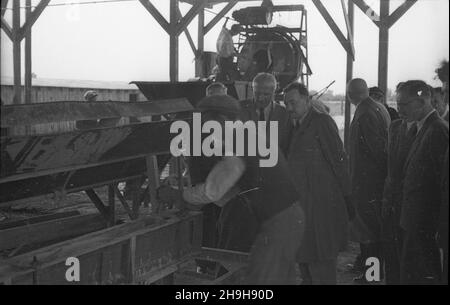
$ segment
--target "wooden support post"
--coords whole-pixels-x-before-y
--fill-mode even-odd
[[[19,33],[20,29],[20,10],[21,0],[17,0],[12,2],[13,8],[13,25],[12,29],[13,45],[13,59],[14,81],[14,93],[13,104],[22,104],[21,87],[21,41]]]
[[[379,52],[378,75],[378,86],[387,96],[388,82],[388,63],[389,41],[389,18],[390,0],[380,0],[380,15],[379,38]]]
[[[344,36],[342,32],[321,1],[322,0],[312,0],[313,3],[316,7],[319,12],[327,23],[330,28],[333,32],[338,40],[339,41],[346,52],[352,54],[352,58],[354,59],[354,56],[352,46],[348,39]]]
[[[348,153],[349,143],[350,130],[351,118],[351,103],[347,95],[346,97],[345,106],[345,120],[344,139],[345,147]],[[349,36],[354,34],[354,3],[350,0],[348,2],[348,16]],[[353,77],[353,69],[354,61],[350,54],[347,54],[347,62],[346,81],[347,85]]]
[[[198,42],[197,46],[196,63],[196,70],[195,74],[197,78],[198,77],[202,78],[206,77],[204,70],[204,36],[205,12],[203,8],[199,13],[198,18]]]
[[[25,103],[32,103],[31,97],[32,89],[32,28],[26,33],[25,38]],[[30,20],[31,14],[31,4],[32,6],[31,0],[26,0],[26,20]]]
[[[13,41],[13,31],[11,27],[6,21],[2,15],[1,20],[1,28],[11,41]]]
[[[110,227],[114,226],[116,221],[115,216],[115,189],[117,189],[117,185],[115,184],[111,184],[109,185],[108,186],[108,211],[109,217],[108,226]]]
[[[90,199],[94,204],[99,211],[105,219],[107,221],[111,220],[110,219],[109,216],[109,212],[107,207],[106,207],[93,189],[87,189],[89,190],[85,190],[85,192]]]
[[[147,156],[146,158],[147,170],[147,174],[149,187],[148,187],[150,198],[150,199],[152,206],[152,213],[159,213],[161,212],[161,208],[160,204],[157,199],[156,191],[157,189],[160,185],[160,177],[157,158],[156,156]]]
[[[170,0],[170,59],[170,82],[178,82],[179,78],[179,35],[177,35],[178,14],[177,13],[179,8],[179,4],[178,0]]]
[[[190,46],[195,56],[197,54],[197,50],[194,42],[191,35],[190,34],[189,30],[186,27],[183,31]],[[178,8],[178,18],[182,18],[182,15],[180,10]]]
[[[139,0],[141,3],[146,9],[167,33],[170,34],[170,26],[168,22],[154,6],[149,0]]]
[[[231,1],[214,17],[202,31],[204,34],[205,35],[223,18],[230,10],[232,10],[239,1],[238,0],[234,0],[232,1]]]
[[[133,212],[129,206],[127,202],[117,187],[115,187],[114,191],[116,196],[119,200],[124,208],[126,212],[130,218],[130,219],[134,220],[135,218],[135,216]]]
[[[6,9],[9,1],[7,0],[2,0],[0,1],[1,5],[1,17],[5,17],[4,16],[6,12]]]
[[[389,28],[393,26],[412,6],[418,1],[416,0],[407,0],[400,6],[390,15],[388,25],[389,23]]]
[[[130,240],[130,270],[129,279],[132,284],[135,282],[135,277],[136,259],[136,238],[134,235]]]
[[[373,23],[377,26],[379,26],[379,22],[380,18],[370,6],[363,0],[352,0],[352,1],[367,17],[371,19]]]
[[[195,17],[205,6],[208,0],[197,0],[192,6],[192,8],[188,11],[186,15],[180,19],[175,28],[175,34],[179,36],[183,30],[184,29],[188,27],[188,26]]]

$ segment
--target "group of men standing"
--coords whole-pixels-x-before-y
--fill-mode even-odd
[[[372,99],[366,81],[354,78],[348,85],[348,97],[357,108],[351,125],[349,149],[345,149],[336,123],[320,103],[312,100],[306,87],[299,83],[293,83],[284,89],[284,106],[275,102],[277,82],[273,75],[260,72],[253,81],[254,99],[240,102],[226,95],[225,87],[216,84],[208,89],[208,97],[196,105],[205,121],[278,122],[278,138],[279,152],[278,163],[272,168],[258,167],[259,156],[253,157],[227,154],[223,157],[195,157],[190,160],[193,187],[187,188],[180,197],[172,196],[167,188],[159,191],[160,199],[181,198],[182,204],[191,208],[220,207],[220,213],[209,213],[216,216],[208,230],[218,229],[219,240],[212,246],[231,250],[250,252],[250,264],[247,279],[248,284],[295,284],[295,263],[299,265],[304,284],[337,284],[337,255],[346,248],[349,238],[361,244],[360,265],[363,276],[366,259],[374,257],[385,263],[386,279],[387,284],[418,284],[439,283],[443,282],[440,249],[444,249],[444,257],[448,257],[448,244],[438,247],[437,232],[442,242],[448,235],[448,188],[445,202],[443,180],[448,184],[448,166],[444,168],[445,157],[448,165],[448,126],[432,107],[432,93],[428,85],[420,81],[409,81],[400,86],[397,93],[400,119],[392,121],[387,106]],[[446,71],[442,71],[444,86],[448,103],[448,62]]]
[[[397,89],[398,119],[391,122],[391,115],[382,104],[369,97],[369,90],[364,80],[354,80],[349,84],[348,95],[353,104],[357,106],[350,133],[350,170],[352,182],[352,201],[357,209],[356,217],[352,224],[352,232],[356,234],[355,239],[360,242],[361,250],[359,266],[363,276],[357,280],[364,283],[365,260],[373,256],[384,263],[385,279],[387,284],[433,284],[448,283],[448,160],[448,116],[433,107],[435,95],[432,88],[423,81],[414,80],[401,83]],[[448,106],[448,61],[442,65],[438,73],[443,84],[442,92]]]

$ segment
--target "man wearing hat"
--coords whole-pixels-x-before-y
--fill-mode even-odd
[[[261,158],[248,156],[240,157],[229,153],[224,157],[209,157],[203,156],[191,162],[194,186],[183,191],[182,198],[178,204],[191,208],[200,208],[207,204],[228,205],[232,199],[248,203],[256,216],[258,223],[258,232],[250,252],[250,257],[246,280],[247,284],[259,285],[270,284],[295,284],[295,257],[300,244],[304,229],[304,214],[297,201],[298,195],[288,173],[287,162],[280,153],[278,163],[273,167],[260,167],[259,162]],[[224,126],[225,121],[234,121],[238,119],[240,112],[239,102],[228,96],[211,96],[200,102],[198,108],[204,121],[213,120],[219,122]],[[174,190],[163,187],[157,193],[162,202],[172,201]]]

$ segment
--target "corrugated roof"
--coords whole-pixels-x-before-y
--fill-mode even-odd
[[[53,79],[39,78],[32,78],[32,85],[36,87],[51,87],[72,88],[95,89],[121,90],[138,90],[136,86],[123,82],[100,81],[82,80]],[[14,86],[14,81],[12,77],[1,77],[0,80],[1,85],[10,86]],[[22,80],[22,85],[24,85],[24,80]]]

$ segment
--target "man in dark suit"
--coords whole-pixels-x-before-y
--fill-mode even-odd
[[[274,102],[277,85],[276,79],[272,74],[264,73],[259,73],[253,81],[253,89],[254,99],[242,101],[240,105],[242,109],[241,118],[242,122],[252,121],[256,122],[261,121],[267,122],[274,121],[278,121],[278,137],[280,149],[285,155],[289,143],[288,138],[292,125],[286,108]],[[248,202],[243,202],[238,198],[223,208],[219,223],[219,243],[218,247],[230,250],[248,252],[257,233],[257,220],[250,207]]]
[[[400,222],[400,226],[404,231],[403,245],[401,257],[401,284],[440,284],[441,277],[440,256],[436,238],[442,199],[442,193],[441,189],[445,155],[448,147],[448,127],[431,105],[432,94],[428,85],[422,81],[408,81],[400,88],[398,103],[400,113],[409,122],[417,122],[418,133],[405,162],[404,170],[405,174],[403,189],[403,193]]]
[[[277,83],[276,79],[272,74],[266,73],[260,73],[254,78],[253,85],[254,98],[249,100],[245,100],[241,102],[242,114],[242,121],[263,121],[267,122],[276,121],[278,122],[278,132],[279,146],[282,152],[286,154],[287,147],[289,143],[289,136],[293,127],[290,115],[285,106],[283,106],[275,102],[275,94],[277,87]]]
[[[351,224],[352,239],[360,243],[362,263],[364,267],[367,258],[372,257],[381,258],[380,231],[381,207],[384,185],[387,174],[387,152],[388,130],[391,122],[389,114],[384,106],[372,100],[369,96],[369,90],[366,82],[361,79],[353,79],[348,86],[348,96],[350,100],[357,108],[351,125],[349,154],[350,158],[350,170],[352,189],[352,200],[358,213]],[[362,276],[356,280],[360,282],[365,282],[364,271]]]
[[[400,284],[400,258],[402,246],[402,231],[399,224],[400,220],[404,173],[404,167],[406,158],[417,135],[417,124],[414,122],[407,122],[404,117],[391,123],[389,132],[388,149],[388,176],[385,183],[384,195],[382,209],[382,230],[383,252],[385,264],[385,276],[386,284],[391,285],[396,285]]]

